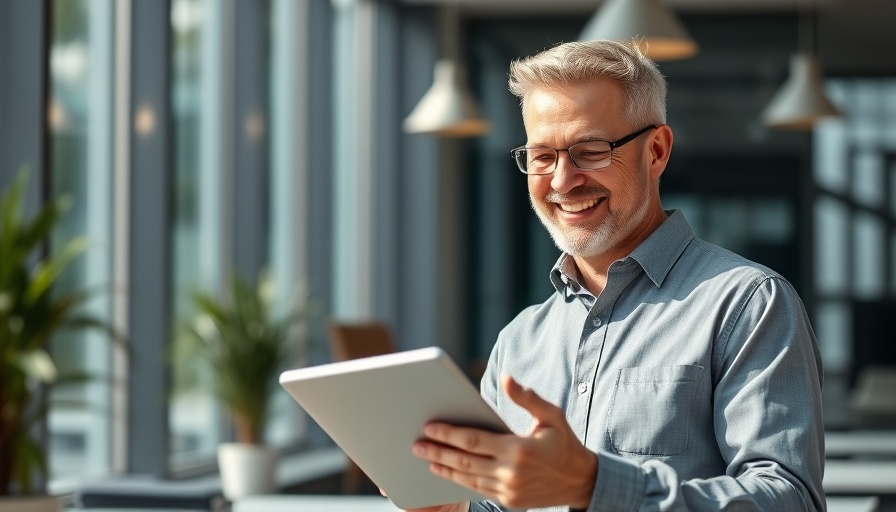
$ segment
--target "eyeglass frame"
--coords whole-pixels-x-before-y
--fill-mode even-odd
[[[641,129],[614,141],[608,141],[600,139],[585,140],[574,144],[566,148],[555,148],[540,146],[526,147],[528,146],[522,146],[512,149],[510,153],[512,158],[521,172],[527,175],[550,175],[556,170],[559,160],[559,151],[566,151],[573,166],[577,169],[584,171],[596,171],[608,167],[612,159],[612,154],[614,150],[632,141],[652,129],[658,128],[658,125],[649,125]],[[569,150],[578,145],[592,142],[606,142],[610,147],[610,156],[607,160],[607,164],[600,167],[590,169],[579,166],[572,155]],[[531,173],[521,167],[516,155],[518,151],[534,149],[550,150],[554,151],[555,159],[552,167],[549,172],[535,173]]]

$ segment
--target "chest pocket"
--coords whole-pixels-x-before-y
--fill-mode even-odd
[[[697,410],[698,391],[703,379],[703,366],[676,366],[623,368],[619,370],[610,404],[607,432],[611,447],[618,453],[658,456],[678,455],[688,449],[690,425]]]

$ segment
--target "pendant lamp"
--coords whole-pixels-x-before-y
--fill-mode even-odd
[[[404,121],[403,126],[405,132],[415,134],[431,134],[442,137],[468,137],[479,136],[489,131],[490,123],[483,118],[472,94],[466,85],[465,76],[459,57],[459,24],[456,6],[442,6],[440,13],[440,43],[445,56],[436,62],[433,77],[433,84]]]
[[[692,57],[698,53],[698,46],[672,11],[665,7],[657,0],[606,0],[586,24],[579,37],[580,41],[602,40],[627,41],[638,40],[640,51],[653,60],[657,61],[682,59]]]
[[[842,115],[827,97],[823,89],[822,77],[819,62],[815,55],[800,52],[791,57],[789,77],[777,92],[762,114],[762,119],[765,125],[771,128],[783,130],[811,130],[817,121],[825,117],[836,117]]]
[[[455,61],[448,59],[441,59],[435,65],[433,84],[409,115],[404,121],[404,130],[408,133],[428,133],[444,137],[466,137],[482,135],[489,130],[489,122],[482,117],[472,95],[464,83]]]
[[[815,51],[816,47],[814,28],[814,9],[809,13],[810,19],[802,18],[801,24],[804,40],[808,38],[810,51],[802,51],[791,56],[789,77],[776,93],[761,115],[763,123],[770,128],[781,130],[800,131],[811,130],[818,120],[828,117],[839,117],[841,113],[825,94],[820,63]]]

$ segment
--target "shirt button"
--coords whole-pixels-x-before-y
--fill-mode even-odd
[[[578,390],[579,394],[583,394],[587,393],[589,387],[588,383],[583,382],[578,385]]]
[[[602,323],[600,319],[601,318],[594,318],[593,321],[593,326],[596,327],[600,327]]]

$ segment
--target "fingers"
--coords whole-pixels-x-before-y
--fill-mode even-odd
[[[543,399],[531,389],[524,387],[518,383],[509,375],[502,376],[502,386],[507,396],[515,403],[531,414],[538,424],[554,426],[566,425],[566,420],[564,414],[559,408]]]
[[[436,443],[419,441],[412,446],[414,455],[440,467],[465,474],[483,475],[493,473],[496,466],[494,459],[486,456],[482,456]]]
[[[469,473],[447,466],[434,463],[430,463],[430,471],[439,477],[450,480],[486,496],[497,494],[499,484],[498,480],[491,476],[481,474]]]
[[[453,447],[468,453],[489,456],[493,456],[500,451],[499,440],[500,434],[495,434],[482,430],[474,428],[461,427],[442,423],[436,422],[425,425],[424,433],[428,439],[449,447]]]

